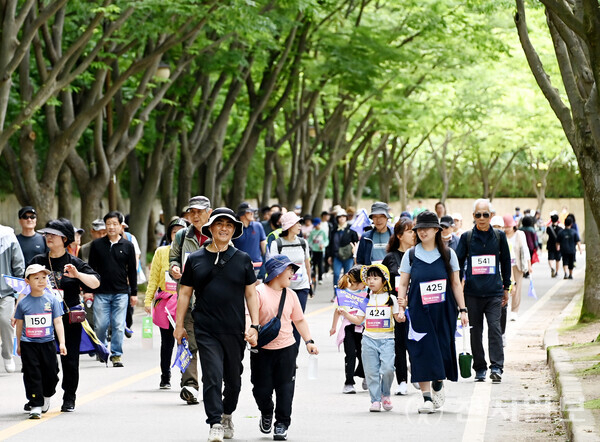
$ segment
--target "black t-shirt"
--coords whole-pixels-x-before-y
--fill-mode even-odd
[[[564,228],[558,235],[558,242],[560,245],[560,252],[563,254],[575,254],[576,252],[575,246],[580,240],[579,236],[575,230]]]
[[[558,236],[558,235],[563,229],[557,224],[553,224],[549,226],[548,226],[546,230],[547,236],[548,234],[547,246],[547,250],[554,251],[556,251],[556,247]]]
[[[34,256],[30,264],[39,264],[44,266],[53,273],[47,276],[52,287],[64,290],[64,300],[66,305],[70,308],[80,303],[79,293],[81,289],[85,292],[93,291],[78,279],[71,278],[64,275],[64,265],[69,264],[74,265],[80,273],[90,274],[95,276],[100,281],[100,276],[86,263],[80,259],[69,254],[70,253],[66,253],[58,258],[49,258],[47,254]]]
[[[245,330],[245,290],[247,286],[256,283],[256,278],[252,262],[248,254],[239,250],[230,258],[223,268],[214,270],[209,281],[209,275],[215,266],[216,253],[209,252],[204,246],[197,251],[190,254],[186,262],[184,272],[179,283],[194,288],[196,300],[193,312],[196,327],[209,333],[236,334],[243,334]]]
[[[396,290],[395,283],[395,277],[400,275],[399,268],[404,254],[405,253],[399,250],[395,250],[387,254],[381,263],[387,267],[390,274],[391,284],[393,290]]]
[[[47,253],[48,251],[44,237],[40,233],[36,233],[32,236],[25,236],[22,234],[17,234],[17,239],[22,250],[26,268],[30,263],[30,262],[34,256],[41,254]]]

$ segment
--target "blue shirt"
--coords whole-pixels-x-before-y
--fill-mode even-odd
[[[263,226],[258,222],[253,221],[246,227],[244,227],[242,235],[238,238],[233,240],[234,245],[236,248],[245,252],[249,255],[253,263],[262,263],[262,253],[260,245],[261,241],[267,240]]]
[[[62,304],[55,295],[45,291],[40,297],[35,297],[31,295],[25,296],[18,304],[15,313],[15,319],[23,320],[23,329],[20,341],[40,343],[50,342],[54,340],[54,318],[61,317],[64,313]]]
[[[415,257],[426,263],[430,264],[436,261],[441,255],[437,247],[430,251],[428,251],[423,248],[421,242],[415,246]],[[399,271],[401,272],[411,274],[411,265],[410,263],[409,252],[404,253]],[[456,254],[453,249],[449,249],[450,253],[450,265],[453,271],[459,271],[459,265],[458,260]]]
[[[388,242],[389,242],[390,234],[388,230],[384,231],[386,232],[381,233],[374,231],[372,238],[373,246],[371,252],[371,262],[381,262],[385,257],[387,253],[386,250]]]

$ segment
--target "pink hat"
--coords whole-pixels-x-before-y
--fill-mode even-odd
[[[286,231],[287,230],[299,222],[301,219],[297,214],[292,211],[289,211],[282,215],[280,221],[282,227],[282,231]]]
[[[504,224],[505,227],[512,227],[516,226],[516,223],[512,216],[513,215],[508,214],[503,216]]]

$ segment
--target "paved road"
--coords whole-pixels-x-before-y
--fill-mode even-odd
[[[544,330],[569,301],[582,282],[584,260],[581,256],[575,281],[551,280],[545,261],[535,265],[534,279],[538,300],[528,297],[526,285],[523,292],[522,312],[518,321],[509,323],[505,376],[501,384],[474,383],[472,378],[447,384],[447,400],[442,412],[431,415],[419,415],[416,410],[422,399],[420,393],[410,385],[408,396],[393,398],[394,411],[369,414],[369,395],[359,387],[357,395],[343,395],[343,352],[338,352],[329,331],[332,315],[330,279],[325,281],[307,307],[307,318],[320,351],[318,380],[307,380],[308,354],[300,352],[292,425],[288,433],[290,441],[316,441],[367,440],[374,437],[395,440],[493,441],[498,440],[566,440],[559,420],[557,395],[548,375],[541,341]],[[30,421],[22,411],[25,395],[20,374],[0,373],[0,440],[22,441],[75,439],[148,441],[161,440],[205,440],[208,430],[202,405],[189,406],[180,401],[178,387],[169,391],[159,390],[159,332],[155,329],[154,340],[141,339],[142,314],[135,315],[135,336],[124,343],[124,368],[107,368],[86,355],[81,356],[81,375],[76,412],[60,414],[61,390],[55,395],[50,411],[39,421]],[[236,440],[267,441],[272,439],[258,431],[258,412],[252,397],[249,376],[249,357],[245,356],[242,393],[235,416]]]

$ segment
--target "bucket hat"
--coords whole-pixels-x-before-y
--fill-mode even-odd
[[[371,213],[369,214],[369,218],[371,218],[375,215],[384,215],[389,219],[391,219],[391,215],[389,213],[389,206],[384,202],[376,202],[372,204],[371,209]]]
[[[221,207],[214,210],[211,214],[210,218],[206,224],[202,226],[201,233],[206,236],[212,239],[212,235],[209,228],[218,218],[227,218],[231,220],[235,226],[235,230],[232,239],[235,239],[241,236],[243,232],[243,223],[237,219],[234,212],[230,209],[225,207]]]
[[[65,247],[66,247],[74,241],[74,236],[75,230],[71,222],[64,218],[57,219],[48,221],[43,229],[37,231],[42,234],[47,233],[52,234],[66,238]]]
[[[299,269],[299,266],[291,262],[290,258],[284,255],[274,255],[265,263],[266,278],[264,279],[264,283],[267,283],[275,278],[285,271],[287,267],[292,266],[294,273]]]
[[[438,221],[437,215],[430,211],[424,211],[417,216],[415,225],[413,228],[415,231],[420,228],[435,228],[440,229],[441,227]]]
[[[503,222],[504,226],[509,227],[514,227],[516,226],[516,222],[512,216],[510,215],[504,215],[503,218]],[[489,223],[493,225],[493,223],[491,222]]]
[[[180,226],[184,228],[188,227],[188,223],[185,219],[181,218],[174,218],[169,224],[166,230],[165,237],[166,237],[168,242],[170,243],[171,239],[171,234],[173,230],[176,226]]]
[[[302,220],[295,212],[291,211],[287,212],[281,216],[280,220],[282,231],[286,231],[287,230]]]
[[[370,268],[376,268],[380,270],[384,277],[384,283],[387,287],[387,290],[391,291],[392,289],[390,281],[390,274],[388,268],[384,265],[379,263],[377,264],[366,265],[361,267],[361,279],[364,284],[367,285],[367,275]]]
[[[491,218],[490,225],[493,226],[497,226],[504,227],[505,225],[505,223],[503,217],[497,215]]]
[[[340,208],[336,213],[336,219],[342,216],[348,217],[348,216],[347,212],[343,209]]]

